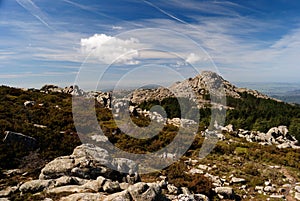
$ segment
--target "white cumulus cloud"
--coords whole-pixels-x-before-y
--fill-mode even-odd
[[[123,39],[116,37],[110,36],[103,34],[96,34],[88,38],[81,38],[81,49],[83,53],[93,57],[102,62],[108,64],[114,63],[123,64],[136,64],[140,63],[135,59],[139,56],[138,50],[141,46],[140,42],[136,38]]]
[[[201,60],[202,58],[197,55],[194,53],[190,53],[187,58],[186,61],[188,63],[192,63],[190,64],[196,63],[196,62]]]

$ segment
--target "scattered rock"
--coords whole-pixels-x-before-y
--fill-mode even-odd
[[[79,185],[80,183],[76,177],[63,176],[59,178],[54,181],[55,184],[53,185],[56,187],[70,185]]]
[[[53,184],[53,180],[34,180],[26,182],[20,186],[19,190],[23,193],[34,193],[42,191],[47,188],[51,185]]]
[[[18,133],[10,131],[6,131],[4,132],[5,136],[5,139],[4,137],[3,141],[5,144],[9,144],[13,145],[14,144],[18,144],[18,146],[22,146],[26,151],[30,151],[34,150],[38,148],[37,140],[35,138],[25,135],[21,133]]]
[[[109,195],[103,200],[105,201],[132,201],[132,200],[131,196],[127,190],[125,190],[123,191]]]
[[[8,197],[18,189],[16,186],[14,187],[7,187],[7,188],[0,191],[0,198],[7,197]]]
[[[106,150],[91,144],[84,144],[75,148],[72,155],[59,157],[55,159],[46,165],[42,170],[39,179],[54,179],[58,178],[62,176],[69,176],[78,177],[84,179],[95,179],[99,176],[102,176],[108,179],[121,181],[124,180],[131,180],[132,184],[133,183],[140,179],[137,173],[137,165],[132,161],[128,159],[112,159]],[[127,171],[134,174],[132,177],[123,173],[116,171],[117,170]]]
[[[61,198],[60,201],[81,201],[79,200],[86,201],[93,201],[104,200],[105,198],[105,196],[103,194],[99,193],[74,193],[76,194],[72,194],[66,197]]]
[[[189,195],[183,194],[182,194],[178,195],[178,196],[174,198],[174,200],[181,201],[209,201],[209,198],[207,196],[200,194]]]
[[[114,182],[110,180],[108,180],[104,183],[103,187],[103,191],[110,193],[114,193],[119,191],[121,190],[120,187],[119,182],[116,181]]]
[[[296,200],[300,200],[300,193],[296,192],[295,194],[295,198]]]
[[[72,194],[77,193],[83,193],[90,192],[90,189],[83,187],[85,186],[73,185],[66,185],[68,186],[63,186],[52,188],[47,190],[47,193],[55,194],[72,193]]]
[[[246,180],[242,178],[232,177],[230,183],[234,183],[232,184],[239,183],[245,183],[246,181]]]
[[[136,163],[133,161],[129,159],[123,158],[114,158],[112,162],[113,166],[116,167],[117,171],[121,172],[128,173],[131,175],[137,172],[138,171],[138,167]]]
[[[234,192],[232,188],[230,187],[216,187],[215,190],[216,193],[222,195],[220,196],[224,196],[224,198],[233,199],[234,199]]]
[[[202,170],[208,170],[208,171],[212,169],[209,167],[210,166],[200,164],[199,166],[198,164],[198,168]]]
[[[265,181],[264,184],[266,186],[270,186],[271,184],[271,182],[269,181]]]
[[[125,190],[131,185],[129,183],[123,182],[119,184],[121,190]]]
[[[295,186],[295,188],[296,192],[300,193],[300,186]]]
[[[98,191],[103,190],[102,188],[106,180],[104,177],[100,176],[95,180],[93,180],[89,181],[82,186],[85,188],[90,189],[94,191],[95,192],[100,192]]]
[[[161,196],[161,189],[158,184],[149,184],[142,182],[140,182],[133,185],[131,185],[128,189],[128,191],[132,197],[134,201],[153,201],[160,200]]]
[[[25,101],[24,104],[25,107],[31,107],[35,105],[37,103],[34,101]]]
[[[178,194],[178,188],[172,184],[168,184],[167,187],[167,191],[168,189],[169,194]]]
[[[291,184],[285,184],[281,187],[286,188],[291,188]]]
[[[181,187],[180,189],[182,193],[182,194],[187,195],[191,195],[191,194],[188,188],[186,187]]]
[[[197,169],[198,168],[193,168],[189,170],[188,173],[191,174],[203,174],[204,173],[203,170]]]
[[[11,201],[7,198],[0,198],[0,201]]]
[[[265,186],[264,189],[265,192],[269,192],[273,193],[277,191],[276,190],[273,186]]]
[[[58,178],[62,176],[67,176],[71,175],[71,171],[74,166],[75,166],[75,159],[69,156],[63,156],[55,159],[47,164],[46,165],[41,171],[41,173],[39,177],[39,179],[54,179]]]
[[[283,195],[273,194],[269,196],[271,197],[269,198],[283,199],[286,197]]]

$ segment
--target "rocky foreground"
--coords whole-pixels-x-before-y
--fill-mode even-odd
[[[36,200],[43,200],[47,201],[56,200],[69,201],[88,200],[127,201],[161,201],[165,200],[190,201],[208,201],[209,199],[206,195],[200,194],[193,194],[185,187],[178,188],[174,185],[168,183],[168,178],[164,176],[157,177],[152,183],[141,182],[138,172],[138,165],[126,158],[112,158],[106,150],[91,144],[84,144],[75,148],[71,155],[59,157],[45,165],[41,171],[38,179],[25,181],[0,191],[0,201],[9,201],[12,194],[28,195],[37,196]],[[231,175],[227,177],[215,175],[211,174],[212,170],[220,168],[216,165],[209,165],[199,164],[200,160],[196,159],[190,159],[184,162],[190,167],[183,174],[201,174],[210,179],[213,185],[212,189],[219,199],[239,200],[245,198],[249,199],[248,195],[249,191],[246,179]],[[300,183],[295,181],[293,177],[288,176],[285,184],[280,186],[274,183],[270,180],[266,180],[263,185],[254,187],[257,194],[266,195],[272,199],[300,200]],[[270,166],[269,169],[284,171],[287,171],[279,166]],[[243,195],[235,195],[236,190],[243,193]],[[5,174],[14,174],[14,171],[9,171]]]
[[[137,165],[131,160],[123,158],[116,158],[112,159],[109,155],[106,150],[91,144],[84,144],[75,148],[72,155],[59,157],[49,163],[42,169],[38,180],[30,180],[24,183],[20,183],[16,186],[5,188],[7,189],[0,191],[0,201],[9,200],[9,196],[13,193],[17,193],[24,194],[28,193],[32,194],[54,195],[61,200],[67,201],[84,200],[100,200],[115,201],[119,200],[130,201],[175,200],[209,200],[207,196],[199,194],[190,194],[186,188],[178,189],[174,186],[167,183],[166,178],[161,178],[157,182],[151,183],[141,182],[137,171]],[[224,188],[219,190],[221,194],[227,194],[232,197],[232,190]],[[45,198],[48,201],[53,199]],[[129,174],[119,172],[129,172]]]

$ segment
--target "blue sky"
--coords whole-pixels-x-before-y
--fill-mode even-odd
[[[0,8],[0,84],[21,87],[34,87],[39,88],[47,83],[63,86],[74,84],[77,76],[77,82],[88,87],[93,87],[98,81],[107,87],[115,84],[122,78],[124,86],[140,82],[144,84],[155,83],[162,84],[195,75],[199,70],[214,70],[218,72],[226,79],[233,82],[300,82],[300,2],[296,0],[260,0],[210,1],[200,0],[196,1],[188,0],[183,1],[175,0],[164,1],[160,0],[153,1],[133,0],[58,0],[54,1],[38,0],[1,0]]]

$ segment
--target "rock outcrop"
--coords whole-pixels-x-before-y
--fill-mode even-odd
[[[278,149],[279,148],[289,148],[300,149],[300,146],[297,146],[298,142],[294,136],[290,135],[286,126],[277,126],[279,127],[274,127],[270,129],[267,133],[265,133],[258,131],[250,131],[242,129],[238,129],[237,131],[233,132],[237,137],[244,138],[249,142],[256,142],[262,145],[276,145]]]
[[[10,145],[17,144],[25,149],[25,151],[30,151],[34,150],[38,148],[38,144],[36,139],[32,137],[25,135],[21,133],[18,133],[10,131],[6,131],[4,132],[5,136],[3,140],[4,143]]]
[[[13,192],[18,191],[24,194],[28,193],[33,194],[42,192],[51,195],[66,195],[68,196],[61,197],[60,200],[70,201],[75,200],[105,200],[109,201],[113,200],[144,201],[149,201],[164,200],[162,193],[162,186],[157,183],[149,183],[139,182],[137,174],[138,168],[134,162],[125,158],[112,158],[105,149],[89,144],[84,144],[75,148],[72,155],[59,157],[48,163],[41,171],[39,179],[35,180],[31,180],[24,183],[20,183],[17,187],[13,187],[0,191],[0,197],[4,197],[8,196]],[[129,173],[121,173],[125,171]],[[131,179],[128,181],[128,176]]]
[[[182,97],[187,98],[197,103],[197,107],[205,107],[206,104],[211,103],[217,107],[226,107],[225,102],[218,102],[210,101],[210,93],[213,97],[224,98],[225,101],[225,96],[229,96],[235,98],[241,98],[240,93],[247,93],[252,95],[258,98],[278,100],[269,97],[257,91],[244,88],[239,88],[235,86],[223,78],[215,72],[208,71],[204,71],[200,73],[200,74],[193,78],[191,78],[175,83],[168,88],[161,87],[150,89],[137,89],[130,93],[126,91],[125,96],[119,95],[123,92],[102,92],[98,91],[94,92],[86,92],[81,89],[77,86],[72,86],[61,88],[57,86],[51,85],[46,85],[41,88],[40,91],[45,93],[56,92],[61,93],[65,93],[77,96],[82,96],[88,98],[95,98],[99,103],[108,108],[114,107],[114,106],[119,104],[120,102],[119,98],[113,100],[113,94],[117,96],[122,96],[121,100],[122,99],[126,99],[127,101],[137,105],[145,101],[157,100],[161,101],[166,98],[175,97]]]
[[[177,82],[170,86],[169,89],[160,87],[155,89],[139,89],[134,91],[131,98],[131,102],[134,103],[139,104],[145,101],[154,100],[162,100],[168,97],[176,97],[172,92],[176,93],[178,98],[179,97],[191,98],[191,93],[186,89],[191,89],[194,93],[195,98],[202,105],[209,102],[207,99],[209,99],[209,94],[214,94],[214,96],[221,97],[229,96],[235,98],[241,98],[240,93],[247,93],[252,95],[258,98],[269,99],[273,99],[257,91],[244,88],[239,88],[235,86],[226,80],[224,80],[221,76],[214,72],[208,71],[204,71],[195,77],[187,79],[181,82]]]
[[[95,179],[101,175],[107,179],[122,181],[126,181],[128,179],[127,176],[132,177],[134,182],[138,181],[137,173],[138,169],[137,165],[132,161],[128,159],[116,158],[113,159],[106,150],[91,144],[84,144],[75,148],[72,155],[59,157],[55,159],[49,163],[41,170],[40,179],[54,179],[58,178],[62,176],[69,176],[78,177],[84,179]],[[120,171],[126,172],[127,171],[131,173],[129,176],[125,173],[118,172]]]

